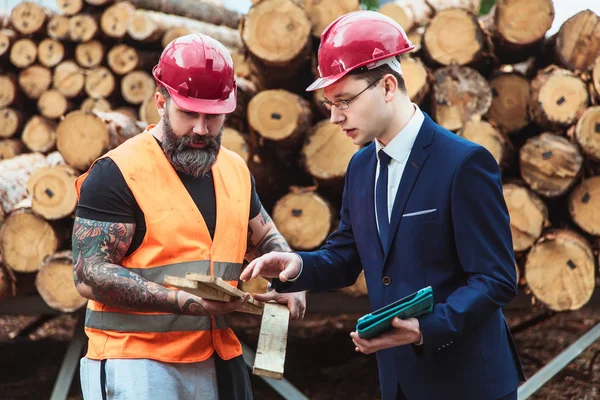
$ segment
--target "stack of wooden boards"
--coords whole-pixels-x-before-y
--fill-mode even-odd
[[[215,37],[231,50],[238,79],[238,109],[226,119],[223,143],[243,156],[253,173],[261,200],[290,244],[296,250],[316,249],[337,226],[344,176],[349,160],[358,150],[328,118],[321,92],[304,92],[316,76],[316,55],[321,31],[338,16],[360,8],[359,0],[255,0],[248,13],[240,16],[216,4],[195,0],[109,2],[104,0],[64,0],[56,3],[63,13],[54,14],[32,3],[22,2],[6,17],[0,39],[0,138],[0,157],[15,157],[0,164],[0,171],[21,169],[2,176],[0,191],[5,221],[0,236],[0,251],[12,271],[37,272],[44,258],[69,247],[60,231],[72,223],[72,180],[96,158],[159,119],[152,101],[155,89],[150,72],[164,45],[173,38],[189,32],[203,32]],[[503,172],[504,194],[511,218],[514,249],[521,282],[535,298],[554,310],[576,309],[587,303],[596,287],[600,225],[600,75],[600,17],[587,9],[571,17],[553,37],[545,37],[555,17],[552,0],[499,1],[491,12],[480,16],[481,0],[397,0],[378,9],[401,23],[417,48],[401,60],[409,97],[438,123],[461,136],[485,146],[494,156]],[[350,295],[366,295],[366,286],[361,276],[356,285],[343,291]],[[43,231],[58,232],[53,240],[40,240]],[[46,160],[57,152],[64,159],[58,164]],[[31,208],[14,206],[31,196]],[[28,260],[25,268],[14,260]],[[28,184],[28,179],[35,176],[37,184]]]

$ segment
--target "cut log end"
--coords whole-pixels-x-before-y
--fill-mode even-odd
[[[457,133],[468,140],[481,145],[489,151],[500,166],[503,166],[507,156],[509,143],[506,137],[500,133],[498,129],[497,129],[487,121],[468,121],[462,130]]]
[[[18,89],[17,85],[17,81],[16,77],[12,74],[8,74],[6,75],[0,75],[0,109],[7,107],[13,104],[17,98]]]
[[[128,29],[130,19],[135,11],[135,7],[129,2],[118,2],[107,8],[102,14],[100,22],[101,30],[109,37],[118,39],[124,37],[127,32],[127,27]]]
[[[54,68],[53,82],[54,87],[60,91],[65,97],[70,98],[76,97],[82,93],[85,83],[85,75],[79,66],[74,62],[70,60],[62,62]]]
[[[334,2],[325,2],[318,0],[304,0],[304,7],[312,24],[312,33],[314,37],[319,38],[328,25],[331,23],[337,18],[352,11],[356,11],[360,9],[360,3],[356,0],[338,0]]]
[[[88,96],[92,98],[106,98],[110,96],[114,93],[116,86],[115,78],[111,71],[105,67],[101,66],[95,68],[88,72],[85,82],[85,91]]]
[[[108,111],[111,109],[111,105],[106,99],[102,98],[95,99],[93,98],[88,98],[83,101],[81,105],[80,110],[85,112],[89,112],[93,110],[104,111]]]
[[[78,44],[75,49],[75,59],[80,66],[86,68],[93,68],[98,66],[101,64],[104,57],[104,46],[100,41],[96,40],[92,40],[87,42]],[[110,66],[110,58],[108,62]]]
[[[277,66],[283,66],[301,55],[310,43],[312,25],[304,10],[292,0],[275,0],[261,2],[253,5],[245,17],[242,27],[242,39],[250,52],[265,64]]]
[[[74,184],[78,174],[73,170],[66,166],[49,166],[34,171],[30,177],[28,183],[28,191],[32,197],[32,210],[43,217],[48,220],[55,220],[66,217],[73,214],[77,204],[77,198]]]
[[[600,100],[600,53],[596,58],[596,59],[592,68],[592,79],[593,87],[597,100]]]
[[[558,311],[575,310],[580,308],[588,302],[595,288],[594,274],[595,264],[594,256],[590,245],[584,238],[572,231],[566,230],[557,230],[546,234],[532,247],[525,264],[525,274],[527,278],[527,283],[536,298],[553,310]]]
[[[0,138],[8,138],[15,135],[20,129],[23,123],[23,116],[21,112],[15,109],[11,108],[6,108],[1,110],[0,111]]]
[[[303,139],[303,134],[309,129],[312,114],[309,102],[297,95],[284,90],[276,89],[278,90],[267,90],[260,92],[249,101],[248,108],[248,122],[251,127],[263,137],[270,140],[279,142],[284,141],[297,143]]]
[[[326,238],[330,230],[332,221],[332,215],[330,207],[326,201],[314,192],[288,193],[276,203],[273,209],[273,219],[280,232],[292,248],[299,250],[309,250],[318,247]]]
[[[73,278],[73,260],[71,251],[66,251],[58,253],[46,258],[36,276],[35,285],[40,295],[47,305],[54,309],[64,312],[73,312],[81,308],[87,303],[87,299],[82,297],[77,290]]]
[[[429,73],[427,68],[420,59],[408,57],[401,58],[401,66],[405,81],[408,95],[411,101],[419,105],[430,90],[429,77]]]
[[[39,97],[37,105],[39,111],[41,115],[47,118],[52,119],[57,119],[62,116],[68,111],[69,105],[66,98],[61,92],[55,89],[50,90],[46,91]]]
[[[583,163],[583,157],[578,148],[564,137],[548,133],[544,133],[538,136],[528,139],[519,151],[520,171],[522,179],[538,194],[551,198],[563,195],[575,182],[581,172]]]
[[[68,16],[73,16],[81,12],[83,8],[84,2],[83,0],[58,0],[56,5],[63,15]]]
[[[0,57],[10,54],[10,50],[17,37],[17,35],[15,31],[7,29],[2,29],[4,30],[0,30]]]
[[[502,73],[491,79],[490,84],[492,95],[492,103],[486,116],[497,124],[501,131],[507,134],[515,133],[527,126],[529,122],[528,109],[528,104],[530,96],[530,88],[528,80],[524,77],[517,73]]]
[[[21,38],[14,43],[10,51],[10,60],[13,65],[18,68],[26,68],[36,62],[38,49],[36,44],[30,39],[26,38]]]
[[[586,110],[578,121],[575,128],[575,138],[577,142],[581,147],[583,152],[589,157],[598,162],[600,162],[600,106],[591,107]]]
[[[0,142],[0,161],[9,159],[13,158],[22,153],[25,149],[25,147],[21,140],[15,139],[2,139]]]
[[[19,85],[28,98],[33,99],[38,99],[50,87],[52,80],[52,74],[49,68],[39,65],[33,65],[21,71],[18,78]]]
[[[148,124],[157,124],[160,120],[160,115],[158,114],[158,110],[156,106],[154,94],[157,88],[156,87],[154,92],[144,100],[140,106],[139,113],[140,120]]]
[[[468,67],[450,66],[438,69],[435,73],[435,82],[433,88],[432,104],[436,121],[447,129],[454,131],[462,128],[467,121],[480,118],[487,113],[492,101],[492,93],[488,83],[477,71]]]
[[[530,112],[537,123],[540,125],[550,129],[558,127],[566,127],[575,123],[579,117],[583,114],[589,103],[589,94],[585,82],[570,71],[552,65],[540,71],[531,84]]]
[[[69,37],[69,18],[63,15],[56,15],[51,18],[48,24],[47,33],[50,38],[59,41],[66,41]]]
[[[46,67],[51,68],[55,66],[62,61],[65,53],[64,47],[62,43],[58,41],[54,40],[50,38],[45,38],[47,39],[42,40],[38,46],[38,59],[41,64]]]
[[[600,208],[600,177],[595,176],[585,180],[574,188],[569,196],[568,205],[570,214],[574,222],[582,229],[589,234],[597,236],[600,235],[600,214],[598,211]]]
[[[14,28],[23,35],[31,35],[41,30],[46,22],[47,16],[47,11],[39,5],[29,1],[24,1],[14,7],[11,13],[11,21]]]
[[[436,62],[442,65],[448,65],[452,64],[463,65],[469,64],[479,60],[483,53],[485,40],[483,31],[480,27],[476,16],[467,10],[455,8],[456,9],[447,9],[436,14],[427,27],[425,31],[422,43],[428,56]]]
[[[248,144],[241,133],[234,129],[230,128],[224,128],[223,132],[222,143],[224,147],[238,154],[247,163],[249,159],[250,155],[250,150]]]
[[[25,125],[22,136],[23,143],[32,151],[46,153],[55,147],[56,141],[56,124],[48,119],[35,115]]]
[[[91,40],[97,35],[99,30],[98,23],[95,17],[91,15],[87,14],[79,14],[72,17],[69,22],[69,29],[70,39],[75,42],[79,42],[83,43]]]
[[[588,9],[579,12],[570,18],[562,24],[556,38],[555,48],[557,57],[561,65],[573,71],[588,71],[593,65],[600,50],[600,18],[592,11]]]
[[[45,257],[56,252],[60,244],[59,238],[52,226],[43,218],[34,214],[29,208],[23,208],[11,213],[5,220],[0,229],[0,248],[5,264],[17,272],[35,272],[39,270],[42,262]]]
[[[551,28],[555,16],[553,0],[532,0],[527,2],[511,1],[504,1],[497,4],[496,10],[494,16],[494,24],[498,34],[502,39],[511,44],[518,45],[525,45],[533,43],[543,38],[547,31]]]
[[[107,61],[108,65],[115,74],[120,75],[124,75],[134,70],[139,62],[139,58],[136,50],[132,47],[125,44],[119,44],[112,47],[110,51],[107,54]]]
[[[155,80],[147,71],[137,70],[128,73],[124,76],[121,82],[121,93],[125,101],[134,105],[139,105],[147,98],[151,97],[155,93],[154,90],[156,86]]]
[[[57,130],[57,147],[67,163],[80,171],[85,171],[97,157],[103,154],[104,150],[108,148],[109,142],[109,133],[106,124],[96,115],[77,110],[66,115],[64,119],[59,123]]]
[[[346,136],[338,125],[332,124],[326,119],[313,127],[302,149],[302,155],[305,167],[308,173],[316,178],[323,180],[339,179],[344,177],[346,172],[347,166],[351,158],[360,148],[352,143]]]
[[[510,224],[513,241],[513,248],[515,252],[523,252],[531,248],[537,239],[541,236],[543,229],[550,225],[549,221],[548,210],[544,202],[534,192],[523,186],[512,184],[505,184],[503,187],[504,198],[510,215]]]

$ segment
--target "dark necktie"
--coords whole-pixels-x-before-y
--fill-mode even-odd
[[[385,248],[388,239],[390,227],[388,213],[388,165],[391,159],[391,157],[382,150],[378,151],[380,168],[376,186],[376,206],[379,229],[380,236],[382,244]]]

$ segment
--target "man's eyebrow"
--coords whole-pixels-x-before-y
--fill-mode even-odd
[[[347,92],[337,93],[333,98],[336,99],[338,99],[342,97],[348,97],[350,94]],[[325,100],[328,101],[330,100],[328,99],[327,99],[324,95]]]

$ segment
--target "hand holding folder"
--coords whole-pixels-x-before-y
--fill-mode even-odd
[[[364,316],[358,319],[356,328],[359,338],[369,339],[377,336],[392,329],[392,321],[394,317],[405,319],[417,317],[433,310],[433,295],[432,288],[429,286],[386,306]]]

